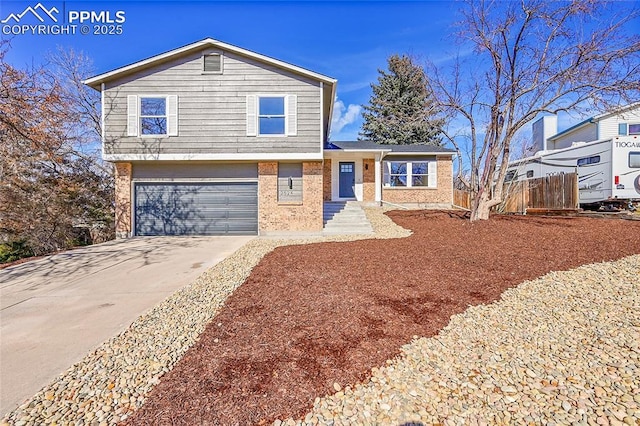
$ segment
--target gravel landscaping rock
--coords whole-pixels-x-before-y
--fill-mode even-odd
[[[241,285],[263,256],[278,246],[330,241],[347,241],[376,238],[396,238],[408,236],[411,232],[400,227],[387,217],[380,208],[364,208],[376,235],[356,235],[274,240],[258,238],[250,242],[232,255],[203,274],[192,284],[180,290],[132,323],[128,329],[104,343],[15,410],[7,414],[0,424],[31,425],[51,424],[96,425],[113,425],[125,419],[144,403],[147,394],[196,341],[198,337],[232,292]]]
[[[608,221],[579,218],[496,216],[487,221],[470,223],[461,212],[413,211],[394,211],[387,213],[393,221],[414,232],[407,238],[311,244],[278,248],[266,255],[243,284],[228,299],[191,348],[149,393],[143,406],[127,419],[126,425],[265,424],[284,418],[305,418],[316,397],[335,393],[339,399],[355,384],[367,380],[371,371],[400,354],[401,348],[416,336],[433,337],[449,324],[453,315],[465,312],[469,307],[498,301],[506,290],[554,271],[567,271],[583,265],[615,260],[640,253],[640,224],[624,221]],[[517,384],[503,384],[506,402],[518,401]],[[381,400],[381,408],[393,414],[395,400]],[[348,417],[355,413],[352,407],[341,413]]]
[[[372,370],[368,381],[351,386],[333,395],[316,399],[313,410],[294,423],[299,425],[402,424],[488,425],[493,424],[640,424],[640,255],[635,255],[617,261],[588,265],[564,272],[554,272],[506,291],[498,302],[471,307],[461,314],[453,316],[449,324],[436,337],[415,339],[404,347],[400,356],[387,362],[386,366]],[[290,420],[276,424],[292,424]]]

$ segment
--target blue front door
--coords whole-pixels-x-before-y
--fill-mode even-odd
[[[354,188],[355,184],[355,162],[339,162],[339,194],[340,198],[354,198],[355,196]]]

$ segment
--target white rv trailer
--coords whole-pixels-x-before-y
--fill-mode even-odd
[[[640,202],[640,136],[618,136],[612,138],[586,142],[575,142],[569,147],[555,150],[539,151],[534,156],[510,162],[505,182],[536,178],[563,173],[577,172],[579,185],[579,201],[582,206],[588,208],[604,206],[619,207],[632,207]]]

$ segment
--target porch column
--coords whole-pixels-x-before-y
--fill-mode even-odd
[[[382,158],[381,154],[376,154],[375,159],[375,201],[380,202],[382,198],[381,195],[381,185],[382,177],[381,173],[382,169],[381,164],[381,158]]]

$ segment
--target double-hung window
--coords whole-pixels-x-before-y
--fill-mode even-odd
[[[166,97],[148,97],[140,96],[140,135],[167,135],[167,120]]]
[[[389,186],[396,187],[404,187],[408,186],[408,163],[404,162],[388,162],[388,177],[385,181]]]
[[[429,183],[428,162],[412,162],[412,186],[417,187],[421,186],[428,187]]]
[[[127,95],[127,136],[153,136],[157,137],[178,136],[178,95],[144,95]]]
[[[246,132],[247,136],[261,136],[274,137],[297,136],[297,96],[284,94],[266,94],[264,95],[247,95],[246,102]]]
[[[384,161],[384,170],[383,183],[385,187],[408,187],[406,188],[417,187],[432,188],[436,187],[436,161]]]
[[[262,96],[258,98],[258,135],[282,136],[285,135],[285,121],[286,117],[285,110],[285,96]]]

